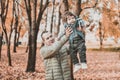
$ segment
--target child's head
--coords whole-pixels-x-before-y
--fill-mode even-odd
[[[68,24],[74,24],[75,20],[75,18],[76,16],[72,13],[68,11],[66,11],[64,15],[64,16],[66,19]]]

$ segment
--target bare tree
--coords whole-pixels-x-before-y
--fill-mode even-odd
[[[68,0],[61,0],[60,5],[61,3],[60,8],[60,13],[62,17],[65,12],[66,11],[70,10],[69,9],[68,2]],[[63,16],[62,19],[63,23],[67,21],[66,20]]]
[[[6,18],[8,11],[9,4],[9,0],[1,0],[1,17],[2,29],[4,33],[6,41],[7,46],[7,50],[8,62],[9,66],[12,66],[11,60],[10,49],[10,44],[11,36],[13,29],[14,15],[14,13],[15,7],[13,6],[13,10],[11,11],[13,11],[11,23],[10,28],[10,32],[7,32],[6,23]],[[13,5],[14,5],[14,0],[13,1]]]
[[[3,33],[4,32],[0,33],[0,59],[1,61],[1,56],[2,44],[3,37]]]
[[[22,0],[16,0],[16,20],[19,19],[18,22],[19,22],[18,27],[16,33],[17,31],[17,38],[16,36],[17,40],[16,38],[16,43],[19,44],[19,39],[22,27],[23,26],[25,26],[25,17],[27,17],[23,15],[24,13],[25,8]],[[20,17],[17,17],[18,16]]]
[[[40,0],[40,4],[38,14],[37,13],[37,6],[38,0],[24,0],[26,8],[27,16],[28,16],[29,26],[29,43],[28,41],[29,45],[29,49],[28,60],[27,68],[26,71],[29,72],[34,72],[35,70],[36,55],[37,44],[37,40],[36,42],[37,39],[37,36],[39,28],[40,22],[42,18],[42,15],[48,4],[48,0],[46,0],[45,4],[43,6],[43,0]]]
[[[100,44],[100,48],[102,51],[103,45],[103,31],[101,22],[99,22],[99,32]]]
[[[81,0],[72,0],[72,4],[75,4],[72,6],[72,10],[74,14],[74,15],[79,16],[81,11],[82,11],[81,6]]]
[[[14,28],[15,32],[13,33],[15,33],[14,38],[14,43],[13,52],[16,52],[16,47],[18,46],[17,39],[18,35],[17,37],[17,32],[19,21],[18,22],[19,17],[18,19],[19,11],[18,5],[15,0],[14,3],[15,11],[14,9],[15,19]]]
[[[19,43],[20,34],[21,30],[21,25],[22,27],[21,23],[18,27],[17,36],[16,42],[18,45],[22,43]]]
[[[60,4],[58,4],[58,6],[56,2],[56,8],[55,14],[56,12],[54,22],[55,22],[54,25],[54,36],[57,37],[59,32],[60,26],[60,18],[61,20],[60,15]]]
[[[53,0],[52,3],[52,11],[50,24],[50,31],[52,34],[53,30],[53,24],[54,20],[53,22],[54,18],[53,20],[54,16],[55,6],[55,0]]]

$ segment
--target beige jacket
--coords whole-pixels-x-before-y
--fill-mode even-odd
[[[61,38],[61,40],[55,42],[53,45],[49,46],[43,46],[40,50],[40,54],[43,56],[44,60],[45,68],[46,76],[46,80],[71,80],[71,74],[69,62],[69,58],[67,52],[67,48],[64,46],[63,45],[67,42],[68,38],[64,36]]]

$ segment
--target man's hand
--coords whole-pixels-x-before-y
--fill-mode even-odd
[[[71,36],[70,35],[73,31],[71,27],[66,27],[65,29],[66,35],[65,33],[66,37],[67,37]]]

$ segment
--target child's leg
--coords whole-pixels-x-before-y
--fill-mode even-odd
[[[86,63],[87,62],[86,59],[86,47],[84,42],[80,44],[78,48],[79,55],[81,63]]]
[[[72,67],[74,67],[73,71],[74,73],[78,71],[81,67],[79,63],[79,61],[77,55],[77,50],[70,48],[70,53],[72,62],[74,66]]]
[[[78,63],[79,63],[79,61],[77,55],[77,51],[72,48],[70,48],[70,54],[72,61],[72,62],[74,65]]]
[[[79,47],[79,54],[81,63],[81,67],[82,69],[86,69],[87,67],[86,52],[86,48],[85,43],[81,43]]]

